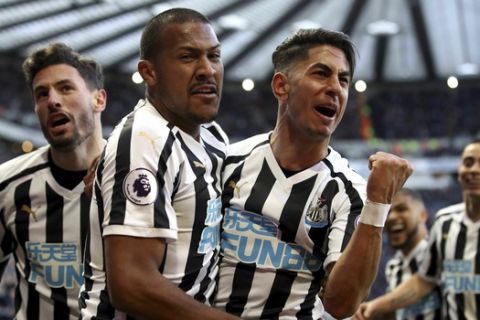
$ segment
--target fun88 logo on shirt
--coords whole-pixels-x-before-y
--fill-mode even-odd
[[[212,199],[208,201],[207,210],[207,215],[205,221],[206,226],[203,230],[201,236],[200,245],[199,243],[198,253],[204,254],[217,248],[220,244],[220,223],[222,219],[221,210],[221,201],[218,197],[217,199]]]
[[[248,263],[256,263],[257,266],[265,268],[280,268],[293,271],[315,271],[320,269],[322,265],[322,261],[317,257],[310,253],[301,246],[295,243],[288,243],[279,239],[279,230],[277,225],[270,219],[264,216],[254,213],[227,208],[225,214],[223,225],[222,241],[221,246],[226,259]]]
[[[34,283],[38,282],[39,278],[43,278],[46,284],[51,287],[56,288],[64,287],[69,289],[79,287],[83,284],[83,266],[80,261],[80,252],[76,243],[53,243],[27,242],[26,246],[28,258],[31,266],[31,271],[29,277],[29,282]]]

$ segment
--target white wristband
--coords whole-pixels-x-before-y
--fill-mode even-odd
[[[392,204],[386,204],[374,202],[367,199],[361,213],[359,218],[359,222],[377,227],[384,227],[391,205]]]

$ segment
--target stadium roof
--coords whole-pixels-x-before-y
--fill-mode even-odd
[[[480,1],[476,0],[259,0],[179,0],[175,1],[141,0],[0,0],[0,54],[24,56],[34,48],[53,41],[63,41],[85,54],[95,57],[108,69],[129,73],[135,72],[138,53],[138,44],[142,28],[151,17],[168,8],[175,7],[186,7],[195,9],[210,17],[222,43],[222,53],[226,71],[226,79],[233,81],[249,78],[256,80],[268,80],[272,72],[270,57],[276,45],[298,28],[319,26],[342,31],[352,36],[359,52],[359,59],[355,78],[377,83],[434,80],[446,78],[451,75],[480,79],[480,43],[476,37],[480,32]]]

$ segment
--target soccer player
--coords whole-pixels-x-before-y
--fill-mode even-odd
[[[220,173],[226,153],[227,137],[220,127],[213,121],[218,111],[223,81],[223,68],[220,45],[209,20],[198,12],[189,9],[175,8],[161,13],[149,21],[144,29],[141,39],[138,69],[146,84],[146,99],[140,101],[132,112],[122,119],[108,140],[105,151],[99,162],[94,185],[93,203],[98,204],[96,214],[92,208],[91,223],[91,237],[87,246],[85,258],[85,286],[82,291],[80,302],[83,319],[141,318],[146,319],[229,319],[234,317],[209,306],[214,292],[218,270],[221,211],[221,190]]]
[[[355,316],[356,319],[369,319],[397,309],[405,307],[417,302],[432,291],[439,284],[442,289],[442,319],[480,319],[480,253],[478,249],[479,241],[480,215],[480,140],[475,140],[464,147],[458,170],[458,178],[462,188],[463,202],[442,209],[437,213],[435,221],[430,232],[429,243],[427,253],[417,273],[404,282],[393,291],[367,303],[362,304]]]
[[[218,292],[214,305],[245,319],[318,319],[323,317],[323,307],[318,295],[324,274],[329,273],[323,298],[325,309],[336,318],[344,318],[352,314],[367,294],[376,274],[381,247],[382,230],[393,195],[399,190],[412,171],[410,164],[405,160],[383,152],[376,153],[369,158],[371,173],[367,184],[329,144],[331,136],[343,117],[355,64],[354,46],[345,34],[323,29],[299,30],[278,46],[272,56],[275,71],[270,85],[278,102],[278,117],[273,132],[258,135],[232,145],[225,163],[222,203],[225,208],[222,237],[222,259]]]
[[[5,264],[9,256],[14,257],[18,282],[15,299],[15,319],[39,319],[52,320],[79,319],[78,300],[79,289],[83,282],[83,251],[88,227],[90,200],[84,193],[84,184],[82,180],[94,158],[98,156],[104,146],[100,116],[106,105],[106,93],[103,87],[103,75],[100,65],[94,61],[81,56],[66,45],[57,43],[35,51],[24,61],[23,68],[27,83],[32,92],[37,116],[48,145],[4,163],[0,167],[0,258]]]
[[[426,223],[428,216],[423,200],[420,194],[412,189],[403,188],[395,197],[392,203],[391,209],[386,222],[386,229],[391,247],[397,250],[394,256],[386,264],[385,274],[388,284],[388,292],[392,291],[401,284],[417,272],[418,268],[425,256],[428,245]],[[441,319],[441,298],[438,286],[434,291],[417,303],[406,308],[397,310],[396,315],[396,319],[410,319],[414,320]]]

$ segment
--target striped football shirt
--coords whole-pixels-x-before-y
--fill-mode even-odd
[[[418,271],[418,269],[425,256],[425,253],[428,247],[428,243],[427,239],[422,239],[410,253],[406,257],[401,250],[397,250],[393,258],[387,262],[385,270],[385,276],[388,283],[388,291],[392,291]],[[403,309],[396,310],[396,319],[415,320],[441,320],[441,294],[439,288],[436,288],[433,292],[425,297],[421,301]]]
[[[18,282],[15,297],[15,319],[39,319],[52,320],[79,319],[78,296],[80,287],[83,283],[83,269],[82,258],[89,221],[90,199],[83,193],[84,185],[83,181],[71,190],[65,188],[56,181],[52,174],[48,153],[50,148],[46,146],[35,151],[8,161],[0,166],[0,260],[6,260],[11,253],[15,257]]]
[[[464,202],[444,208],[439,211],[431,231],[429,246],[425,259],[419,270],[419,274],[427,279],[441,284],[443,297],[443,319],[465,319],[469,320],[480,319],[480,258],[479,249],[480,243],[479,239],[480,221],[474,222],[470,220],[466,214]]]
[[[224,211],[221,248],[222,252],[218,292],[215,299],[215,306],[245,319],[317,319],[323,316],[324,308],[318,296],[326,265],[337,260],[351,237],[366,196],[365,180],[349,168],[347,161],[331,148],[327,157],[310,168],[286,176],[275,159],[269,141],[269,134],[262,134],[232,145],[225,163],[222,200]]]
[[[167,244],[165,256],[160,272],[188,294],[201,302],[209,304],[215,288],[219,257],[221,212],[221,188],[220,175],[228,142],[226,135],[216,123],[201,125],[200,142],[165,120],[149,102],[141,100],[133,112],[126,116],[115,129],[108,141],[97,170],[94,192],[94,202],[98,203],[92,211],[90,236],[85,255],[85,283],[80,300],[83,319],[112,318],[117,312],[110,306],[106,286],[102,236],[119,235],[138,237],[153,237],[165,239]]]

